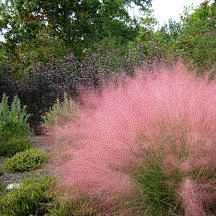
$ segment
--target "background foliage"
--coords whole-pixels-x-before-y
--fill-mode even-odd
[[[0,43],[1,54],[0,59],[0,97],[6,92],[10,101],[13,96],[18,95],[22,104],[27,106],[27,112],[31,114],[29,121],[32,126],[42,122],[41,116],[45,114],[58,98],[62,102],[65,91],[75,99],[79,96],[81,86],[87,88],[91,87],[98,88],[104,79],[111,79],[124,73],[133,75],[135,68],[148,67],[155,63],[161,62],[171,65],[181,58],[189,68],[195,69],[200,74],[209,74],[210,79],[215,77],[216,47],[216,4],[206,1],[194,10],[190,8],[186,9],[179,22],[171,20],[164,26],[158,28],[157,21],[152,15],[151,0],[108,0],[60,1],[24,0],[20,1],[14,0],[8,0],[0,4],[0,30],[5,39]],[[135,6],[139,8],[143,18],[130,17],[129,12],[130,8]]]

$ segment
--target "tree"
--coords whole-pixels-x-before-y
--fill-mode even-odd
[[[182,22],[181,31],[179,35],[174,42],[175,53],[176,52],[181,56],[188,62],[190,66],[193,66],[198,68],[203,72],[207,70],[210,70],[216,67],[216,8],[216,4],[204,4],[206,5],[201,4],[199,8],[198,8],[191,14],[187,14],[183,17]]]
[[[192,12],[192,8],[187,8],[180,21],[178,22],[171,20],[159,29],[154,28],[154,20],[151,13],[144,19],[139,27],[139,33],[135,40],[131,43],[133,50],[135,47],[135,54],[145,63],[146,61],[151,63],[158,60],[170,64],[175,63],[177,59],[182,58],[190,68],[197,70],[200,73],[204,73],[207,71],[212,71],[211,76],[215,76],[216,72],[216,4],[214,3],[207,2],[201,5]],[[139,49],[136,48],[138,44]]]
[[[134,38],[137,33],[137,27],[136,20],[130,17],[126,8],[131,6],[131,4],[135,4],[142,10],[144,10],[151,5],[151,0],[59,0],[8,0],[0,4],[0,17],[1,15],[0,28],[1,32],[4,32],[6,46],[9,53],[13,53],[20,47],[27,44],[31,46],[39,41],[43,40],[48,36],[50,42],[63,44],[69,48],[79,56],[85,48],[90,47],[92,43],[99,41],[109,36],[114,37],[122,44]]]

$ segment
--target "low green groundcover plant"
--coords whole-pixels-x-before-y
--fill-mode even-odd
[[[10,158],[5,161],[4,170],[7,172],[18,172],[29,171],[34,170],[41,167],[48,159],[48,156],[46,152],[42,150],[40,150],[36,148],[32,148],[25,150],[26,151],[16,153],[13,157]]]
[[[74,200],[69,200],[64,198],[65,192],[57,190],[56,183],[57,185],[57,179],[53,177],[47,175],[39,176],[32,176],[28,177],[21,182],[20,185],[12,189],[11,191],[0,194],[0,216],[27,216],[31,215],[38,216],[67,216],[71,215],[76,216],[95,216],[98,212],[98,208],[96,203],[91,198],[87,197],[81,198]]]
[[[4,94],[0,103],[0,155],[12,156],[13,155],[18,152],[22,151],[31,147],[30,136],[30,128],[27,122],[28,115],[25,109],[25,107],[22,108],[19,100],[18,97],[14,97],[12,102],[10,106],[9,105],[8,97]]]
[[[56,179],[52,177],[46,175],[44,176],[34,176],[26,178],[20,185],[20,186],[15,188],[1,196],[0,199],[0,215],[9,216],[23,216],[36,215],[40,216],[45,214],[47,211],[47,205],[48,203],[53,201],[54,199],[52,192],[50,192],[51,188],[56,184]]]

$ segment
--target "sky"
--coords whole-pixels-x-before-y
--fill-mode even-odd
[[[184,6],[190,5],[192,4],[196,7],[200,5],[204,0],[153,0],[152,3],[153,5],[154,15],[158,21],[160,25],[163,25],[165,23],[171,18],[177,21],[179,20],[180,16],[183,12],[184,10]]]
[[[152,0],[152,8],[154,12],[155,13],[153,13],[158,22],[160,26],[166,24],[170,18],[174,20],[179,21],[181,13],[182,15],[183,13],[185,5],[186,6],[193,6],[193,8],[194,8],[200,5],[200,3],[204,2],[204,0]],[[141,16],[137,8],[134,8],[129,10],[129,12],[132,17],[135,16],[141,17],[139,16]]]

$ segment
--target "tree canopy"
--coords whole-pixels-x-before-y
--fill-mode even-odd
[[[73,52],[78,54],[82,53],[83,49],[88,47],[92,44],[109,36],[115,37],[119,43],[123,43],[133,39],[136,35],[137,31],[136,19],[130,17],[127,8],[135,5],[141,9],[139,10],[144,10],[151,5],[151,0],[71,0],[20,0],[8,0],[0,4],[0,14],[1,18],[0,25],[0,29],[4,34],[8,51],[13,53],[16,49],[24,44],[29,43],[34,44],[35,40],[42,41],[51,41],[54,43],[67,45]]]

